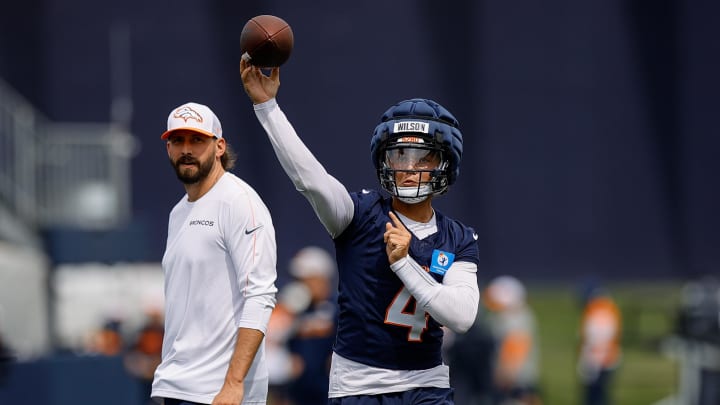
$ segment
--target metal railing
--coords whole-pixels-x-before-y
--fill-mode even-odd
[[[34,223],[33,215],[36,211],[34,176],[29,166],[33,165],[36,160],[35,149],[41,135],[38,128],[44,119],[35,109],[4,82],[0,80],[0,201],[4,202],[10,209],[21,217]]]
[[[130,160],[136,147],[134,137],[124,129],[110,123],[59,123],[49,121],[27,101],[0,79],[0,201],[23,222],[35,229],[58,226],[89,229],[109,229],[120,225],[129,219],[131,208]]]

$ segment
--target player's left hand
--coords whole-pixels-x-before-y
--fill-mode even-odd
[[[389,215],[392,222],[386,222],[386,231],[384,234],[384,241],[386,244],[386,251],[390,264],[394,263],[408,255],[409,248],[412,235],[405,227],[398,217],[393,212],[389,212]]]
[[[244,59],[241,59],[240,66],[240,73],[243,83],[244,88],[249,97],[254,104],[259,104],[276,97],[280,86],[279,73],[279,67],[272,68],[269,76],[264,74],[261,68],[252,65]]]
[[[237,405],[241,403],[244,396],[244,384],[241,382],[235,382],[231,383],[226,380],[226,381],[221,390],[215,397],[213,400],[212,405]]]

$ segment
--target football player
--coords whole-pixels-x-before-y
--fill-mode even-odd
[[[253,103],[256,115],[267,134],[281,165],[296,187],[307,199],[334,242],[339,274],[338,293],[339,317],[329,379],[329,403],[347,405],[378,404],[453,404],[453,392],[449,382],[449,372],[441,357],[442,325],[458,333],[468,331],[475,319],[479,302],[479,291],[476,272],[479,260],[477,235],[473,229],[432,208],[432,200],[447,191],[459,174],[464,140],[455,117],[438,103],[427,99],[408,99],[395,104],[384,113],[371,138],[370,153],[381,186],[389,196],[373,190],[350,192],[322,166],[303,143],[277,103],[276,97],[279,87],[279,67],[268,74],[241,60],[241,75],[245,90]]]

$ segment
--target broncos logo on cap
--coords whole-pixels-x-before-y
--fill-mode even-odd
[[[193,119],[200,123],[203,122],[202,116],[194,110],[188,106],[183,106],[177,109],[173,112],[173,117],[183,119],[186,123],[189,119]]]

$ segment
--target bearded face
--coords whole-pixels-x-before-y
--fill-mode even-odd
[[[188,155],[183,155],[175,161],[170,160],[171,164],[174,168],[177,176],[180,181],[186,185],[195,184],[208,177],[208,176],[212,169],[215,162],[214,155],[210,155],[206,160],[200,160]]]

